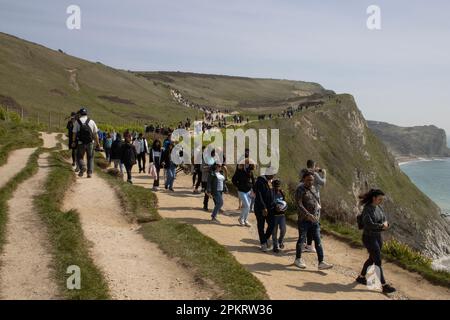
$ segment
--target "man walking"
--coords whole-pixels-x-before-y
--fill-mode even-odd
[[[87,171],[87,177],[91,178],[93,172],[94,160],[94,141],[96,148],[100,147],[98,135],[98,129],[96,123],[88,117],[87,109],[81,108],[79,111],[79,118],[75,123],[73,128],[72,147],[77,147],[77,158],[78,166],[80,170],[78,174],[80,178]],[[87,170],[86,169],[86,165],[84,161],[84,157],[85,153],[87,156]]]
[[[142,133],[139,133],[138,138],[134,141],[134,145],[136,150],[139,169],[139,173],[143,172],[145,173],[146,160],[146,156],[148,153],[148,144],[146,139],[144,138]]]
[[[326,182],[326,170],[319,167],[314,160],[307,160],[307,168],[303,169],[300,174],[300,182],[302,182],[302,178],[304,174],[308,171],[312,172],[314,176],[314,185],[319,200],[320,202],[320,189],[325,186]],[[311,229],[307,235],[307,240],[303,248],[303,252],[308,252],[315,253],[316,251],[312,245],[313,237]],[[320,208],[318,211],[318,217],[320,220]]]
[[[302,250],[302,246],[306,240],[307,234],[311,229],[318,259],[318,269],[321,270],[329,269],[334,266],[325,262],[324,261],[324,254],[320,236],[319,212],[320,208],[320,202],[314,184],[314,175],[311,171],[307,171],[303,177],[303,181],[297,188],[295,195],[295,199],[298,209],[298,228],[299,236],[296,248],[296,256],[295,265],[303,270],[307,266],[301,258]]]

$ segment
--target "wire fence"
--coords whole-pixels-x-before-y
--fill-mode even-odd
[[[66,114],[60,113],[35,111],[37,112],[29,112],[24,108],[20,106],[13,106],[6,104],[0,105],[6,112],[5,116],[7,120],[14,120],[12,118],[18,119],[39,125],[45,128],[49,131],[63,131],[66,127],[67,122],[69,118]]]

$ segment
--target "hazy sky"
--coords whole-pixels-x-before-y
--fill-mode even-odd
[[[118,1],[46,0],[32,1],[0,0],[0,30],[54,49],[59,48],[72,55],[120,68],[134,70],[173,70],[248,76],[292,79],[318,82],[329,89],[353,94],[367,119],[386,121],[400,125],[434,124],[450,131],[450,2],[446,0],[420,1],[392,0],[388,1],[344,0],[335,1],[267,0],[177,0]],[[67,8],[71,3],[81,7],[81,30],[70,30],[66,28]],[[374,4],[381,8],[381,30],[367,30],[367,7]]]

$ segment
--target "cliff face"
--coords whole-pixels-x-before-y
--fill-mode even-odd
[[[368,121],[368,126],[374,133],[388,148],[395,156],[409,156],[432,157],[445,157],[450,156],[450,150],[447,145],[447,138],[444,130],[432,125],[428,126],[401,127],[382,122],[372,121]]]
[[[348,95],[338,95],[343,103],[336,105],[334,101],[329,101],[319,108],[297,114],[290,120],[280,119],[249,124],[253,127],[280,128],[280,178],[292,188],[298,183],[299,171],[304,168],[308,159],[315,159],[320,166],[328,170],[328,182],[321,193],[323,205],[323,216],[332,221],[343,221],[356,225],[356,216],[361,210],[358,204],[358,195],[372,187],[382,188],[387,195],[384,207],[392,226],[386,237],[394,237],[431,257],[436,257],[450,252],[450,225],[440,214],[440,208],[420,191],[400,169],[391,154],[383,144],[368,127],[352,96]]]

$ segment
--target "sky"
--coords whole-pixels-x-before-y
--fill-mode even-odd
[[[450,18],[450,2],[446,0],[419,1],[415,0],[341,0],[337,1],[269,0],[129,0],[125,1],[105,0],[52,0],[26,1],[0,0],[0,31],[14,35],[81,58],[128,70],[145,70],[184,71],[257,77],[313,81],[339,93],[349,93],[354,96],[366,119],[384,121],[403,126],[433,124],[445,129],[450,136]],[[81,10],[81,30],[69,30],[65,24],[69,15],[65,12],[69,5],[78,5]],[[381,30],[368,30],[366,23],[369,16],[366,11],[371,4],[380,7]]]

